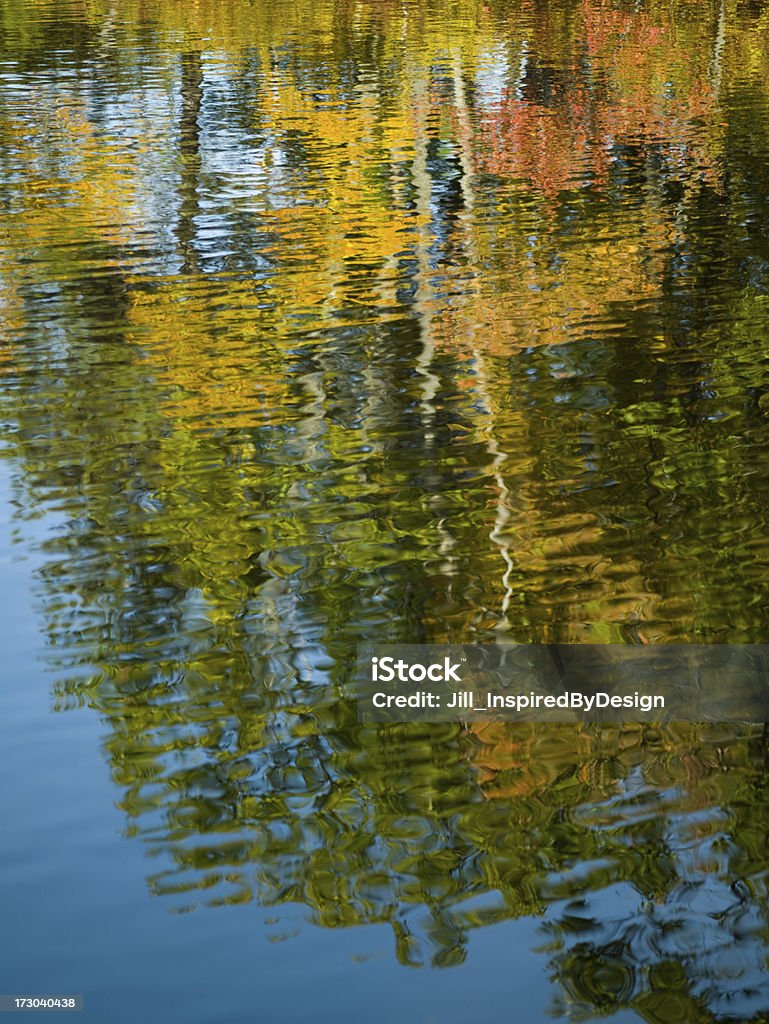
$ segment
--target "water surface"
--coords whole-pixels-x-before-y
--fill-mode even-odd
[[[769,577],[769,9],[762,2],[337,0],[168,2],[0,1],[0,418],[2,422],[2,749],[6,758],[1,875],[10,948],[0,967],[2,992],[83,992],[90,1021],[349,1020],[574,1019],[710,1022],[767,1020],[769,767],[764,727],[360,726],[345,690],[358,642],[765,642]]]

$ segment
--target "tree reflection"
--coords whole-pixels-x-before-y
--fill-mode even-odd
[[[73,4],[55,28],[37,3],[0,12],[17,56],[0,99],[0,174],[10,216],[0,226],[0,303],[5,444],[23,516],[56,513],[38,589],[58,707],[86,704],[105,721],[104,749],[129,827],[154,858],[150,886],[172,906],[300,903],[326,928],[387,921],[404,965],[461,963],[473,928],[536,914],[551,935],[550,968],[574,1017],[630,1007],[650,1020],[759,1019],[767,1003],[756,952],[766,941],[767,738],[751,729],[359,726],[348,690],[351,648],[376,636],[395,641],[763,640],[768,579],[765,499],[767,266],[766,12],[734,6],[601,3],[413,5],[296,4],[275,20],[266,4],[157,5],[152,21],[130,0],[116,8]]]

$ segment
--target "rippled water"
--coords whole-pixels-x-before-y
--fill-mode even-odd
[[[361,726],[343,690],[359,642],[766,642],[769,553],[769,11],[761,1],[609,3],[602,0],[348,0],[141,2],[133,0],[0,1],[0,409],[6,525],[0,537],[5,775],[2,877],[11,941],[0,970],[2,992],[82,992],[92,1021],[348,1020],[587,1019],[706,1022],[768,1020],[769,749],[763,727]]]

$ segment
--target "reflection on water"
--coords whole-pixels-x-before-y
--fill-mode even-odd
[[[143,5],[129,0],[8,1],[0,11],[0,366],[5,456],[13,471],[20,519],[51,516],[37,592],[57,708],[86,705],[104,719],[104,748],[129,829],[155,856],[149,886],[175,908],[243,901],[303,903],[324,927],[388,921],[403,964],[461,964],[473,928],[528,915],[559,994],[554,1012],[581,1017],[629,1005],[647,1021],[743,1019],[766,1012],[767,746],[762,729],[575,730],[571,728],[360,727],[342,691],[358,641],[766,641],[769,273],[769,8],[739,0],[635,5],[592,0],[305,2],[279,8],[262,0]]]

